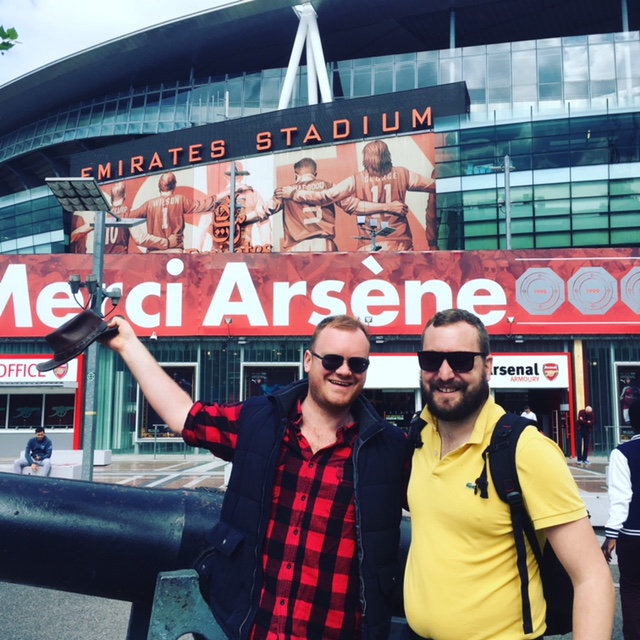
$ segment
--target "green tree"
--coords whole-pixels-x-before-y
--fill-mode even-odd
[[[17,43],[18,33],[15,28],[10,28],[6,30],[3,26],[0,26],[0,54],[4,56],[4,53],[12,48]]]

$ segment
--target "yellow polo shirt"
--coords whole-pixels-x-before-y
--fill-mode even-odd
[[[530,582],[529,587],[533,613],[534,633],[524,635],[522,624],[522,605],[516,552],[509,508],[497,495],[489,470],[487,474],[489,499],[483,499],[474,493],[475,482],[483,468],[482,452],[489,445],[493,428],[505,411],[490,397],[479,415],[469,442],[441,459],[441,440],[434,419],[426,408],[421,415],[427,423],[421,434],[423,446],[414,452],[408,497],[411,514],[412,538],[408,557],[404,588],[406,615],[411,628],[422,637],[438,640],[512,640],[537,637],[543,633],[545,612],[541,581],[533,553],[528,554]],[[588,515],[560,447],[533,427],[527,427],[519,438],[516,454],[518,474],[527,508],[537,530],[578,520]]]

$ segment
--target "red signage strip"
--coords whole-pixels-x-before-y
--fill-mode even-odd
[[[298,254],[187,254],[106,255],[105,285],[123,287],[124,296],[116,311],[126,316],[143,336],[155,332],[159,338],[175,336],[308,336],[322,317],[346,312],[368,320],[373,335],[417,335],[436,310],[454,307],[466,308],[481,317],[493,335],[565,335],[640,334],[640,249],[545,250],[501,252],[374,252]],[[71,274],[90,275],[93,264],[91,255],[1,256],[0,261],[0,330],[5,337],[44,336],[80,310],[67,284]],[[86,304],[84,289],[78,295],[79,303]]]

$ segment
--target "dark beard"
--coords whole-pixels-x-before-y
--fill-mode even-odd
[[[467,389],[462,402],[457,406],[450,408],[438,406],[434,401],[431,389],[423,385],[424,392],[428,408],[431,414],[438,419],[449,421],[458,421],[466,418],[479,410],[486,401],[490,392],[487,378],[483,378],[475,389],[471,390]]]

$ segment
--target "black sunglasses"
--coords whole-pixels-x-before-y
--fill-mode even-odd
[[[476,357],[480,356],[484,357],[488,354],[477,352],[466,352],[462,351],[456,352],[421,351],[417,352],[420,368],[424,371],[432,373],[438,372],[445,358],[451,369],[456,373],[465,373],[471,371],[474,366]]]
[[[309,350],[312,355],[320,359],[324,368],[328,371],[335,371],[340,368],[345,360],[343,356],[335,354],[329,354],[321,356],[313,351]],[[369,359],[360,357],[351,357],[346,359],[348,367],[353,373],[360,374],[365,372],[369,366],[370,362]]]

